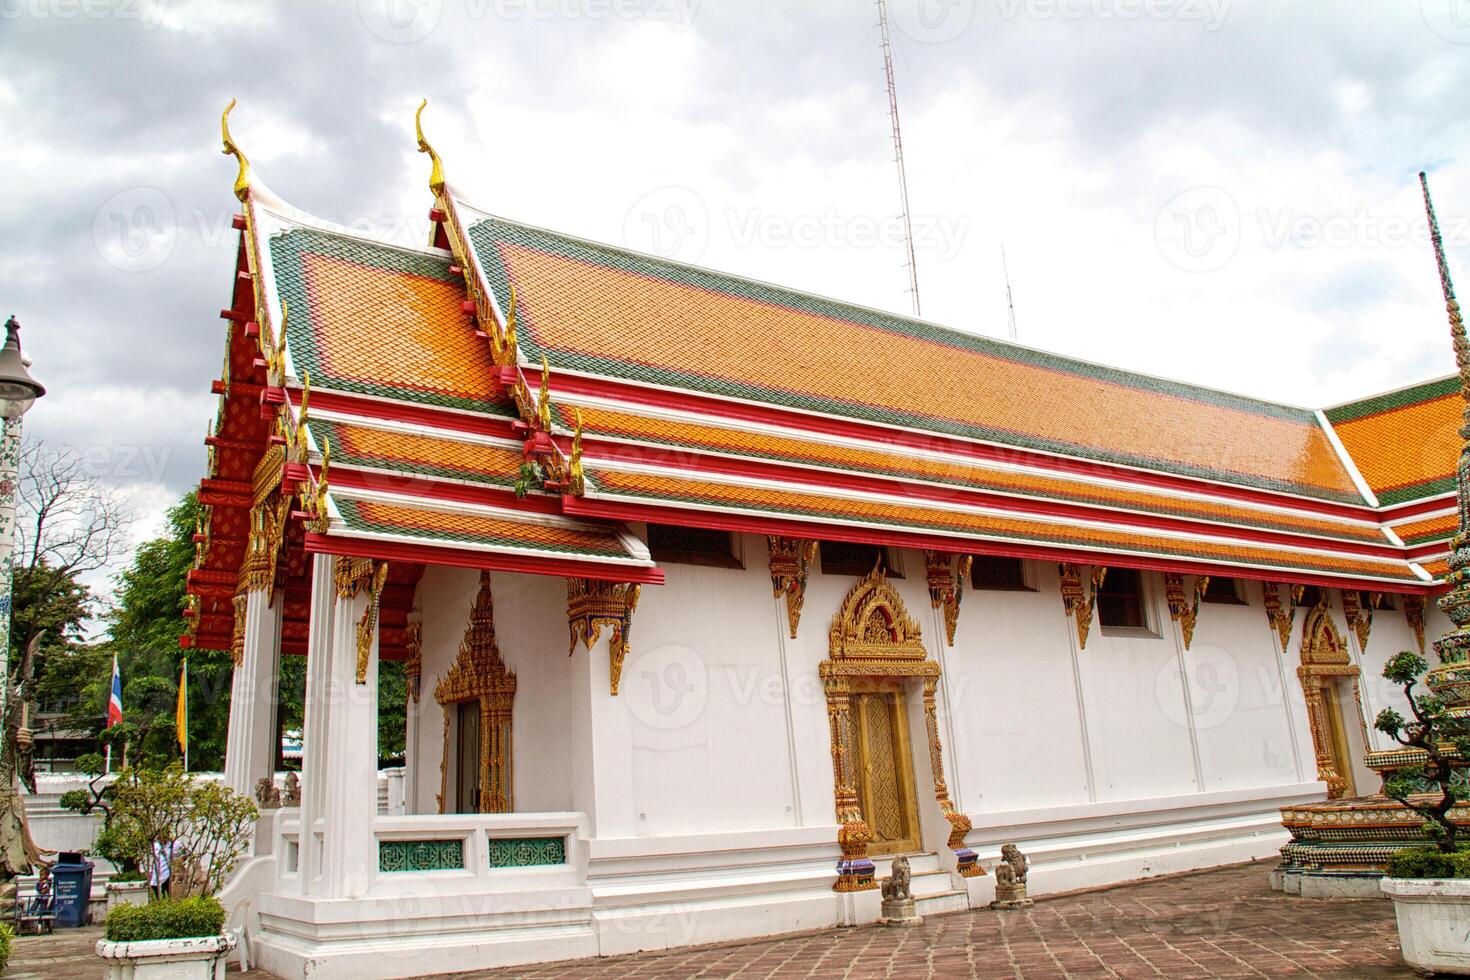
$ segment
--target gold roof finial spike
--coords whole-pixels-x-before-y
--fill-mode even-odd
[[[429,154],[432,164],[429,185],[433,193],[437,196],[443,193],[445,186],[445,178],[441,159],[425,138],[421,124],[421,117],[428,100],[424,98],[417,110],[415,117],[415,123],[418,151]]]
[[[1419,176],[1443,295],[1450,324],[1462,395],[1466,402],[1464,417],[1464,427],[1461,432],[1463,438],[1470,439],[1470,347],[1458,302],[1455,295],[1439,227],[1424,172],[1420,172]]]
[[[228,117],[237,102],[233,97],[221,116],[221,132],[223,144],[223,153],[227,155],[233,154],[238,161],[239,169],[234,185],[234,195],[243,203],[249,195],[251,174],[249,161],[233,140],[228,125]]]

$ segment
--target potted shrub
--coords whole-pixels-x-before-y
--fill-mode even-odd
[[[119,905],[145,905],[149,899],[147,877],[138,866],[126,835],[113,826],[112,777],[107,773],[103,756],[97,752],[78,756],[77,769],[90,777],[87,787],[67,791],[60,796],[59,806],[86,815],[99,812],[103,820],[103,826],[89,851],[93,855],[106,859],[114,869],[106,882],[107,912]]]
[[[1399,770],[1385,782],[1385,793],[1425,818],[1425,831],[1434,843],[1429,846],[1405,848],[1392,857],[1380,888],[1393,900],[1403,959],[1418,971],[1470,975],[1470,865],[1470,851],[1461,846],[1460,829],[1451,816],[1463,792],[1456,784],[1470,754],[1470,739],[1464,735],[1463,723],[1448,713],[1446,700],[1438,694],[1414,695],[1414,689],[1427,664],[1418,655],[1405,651],[1388,660],[1382,675],[1402,687],[1415,720],[1407,721],[1391,707],[1381,711],[1374,725],[1407,748],[1420,750],[1425,757],[1425,763]]]
[[[115,846],[133,866],[140,867],[144,885],[155,897],[142,905],[117,905],[108,912],[105,938],[97,942],[97,952],[107,963],[111,980],[145,980],[152,975],[170,980],[224,978],[225,959],[236,940],[222,933],[226,912],[215,897],[246,847],[258,812],[254,803],[218,783],[198,780],[174,766],[162,771],[124,770],[110,790],[112,812],[110,826]]]

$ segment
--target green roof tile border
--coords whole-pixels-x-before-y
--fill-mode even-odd
[[[596,550],[577,548],[503,536],[468,533],[452,534],[370,520],[361,513],[356,499],[333,496],[333,501],[348,528],[359,532],[404,535],[450,546],[465,542],[549,553],[628,559],[628,552],[621,547]],[[412,507],[407,503],[390,505]]]
[[[314,381],[327,382],[330,387],[368,395],[508,417],[515,414],[505,401],[464,398],[437,391],[380,384],[342,376],[328,370],[321,361],[314,322],[301,314],[313,312],[304,272],[303,256],[308,253],[353,263],[366,268],[416,276],[452,284],[462,281],[447,271],[451,260],[314,229],[294,228],[269,238],[277,289],[282,301],[288,303],[287,345],[298,373],[309,369]]]
[[[1002,342],[737,277],[641,255],[490,216],[471,225],[467,234],[502,309],[509,303],[509,276],[496,245],[501,241],[575,261],[811,313],[1028,366],[1039,367],[1129,387],[1144,393],[1162,394],[1295,423],[1322,432],[1314,412],[1188,384],[1149,377],[1041,351],[1008,346]],[[1340,502],[1361,504],[1360,494],[1252,474],[1044,438],[1013,430],[967,424],[939,417],[918,415],[840,399],[815,397],[765,386],[679,371],[604,356],[545,347],[536,334],[535,320],[523,302],[518,308],[518,335],[522,352],[532,363],[544,356],[550,365],[631,380],[779,404],[809,410],[1023,447]],[[497,230],[510,231],[516,238],[496,237]]]
[[[1396,505],[1413,502],[1418,500],[1455,491],[1455,477],[1451,475],[1446,477],[1414,484],[1378,490],[1376,494],[1382,506]]]
[[[1197,552],[1181,549],[1170,549],[1142,544],[1126,549],[1086,539],[1061,535],[1031,534],[1014,531],[989,533],[959,529],[952,525],[936,522],[894,520],[890,522],[867,520],[848,514],[841,514],[819,507],[774,508],[696,494],[672,494],[653,496],[604,488],[599,496],[654,502],[676,501],[696,505],[715,506],[778,516],[838,519],[851,523],[875,526],[892,526],[949,533],[961,539],[970,538],[985,540],[1025,540],[1083,548],[1095,551],[1135,551],[1171,557],[1181,557],[1224,564],[1256,564],[1245,560],[1234,562],[1201,555]],[[1266,563],[1273,567],[1277,566],[1354,578],[1354,573],[1339,570],[1330,571],[1319,564],[1282,560]],[[1405,566],[1402,576],[1393,576],[1391,568],[1385,568],[1382,575],[1369,576],[1420,583],[1419,579]],[[1360,578],[1369,573],[1359,573]]]
[[[1333,424],[1345,423],[1459,393],[1460,387],[1457,375],[1431,381],[1337,406],[1323,412]]]

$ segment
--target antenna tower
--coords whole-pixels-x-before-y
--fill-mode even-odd
[[[881,38],[895,158],[898,174],[901,210],[900,218],[903,224],[909,284],[913,314],[917,317],[921,313],[913,236],[898,107],[893,60],[893,52],[890,34],[886,0],[877,0]]]
[[[1001,248],[1008,309],[1008,331],[1010,340],[1016,340],[1018,335],[1010,279],[1009,281],[1008,267],[1004,245],[1002,243]]]

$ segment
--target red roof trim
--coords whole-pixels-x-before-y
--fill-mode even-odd
[[[408,562],[552,576],[582,577],[605,581],[650,584],[664,584],[664,571],[656,567],[618,565],[574,559],[566,559],[476,551],[467,549],[358,538],[308,532],[305,537],[305,552],[378,559],[393,562]]]

